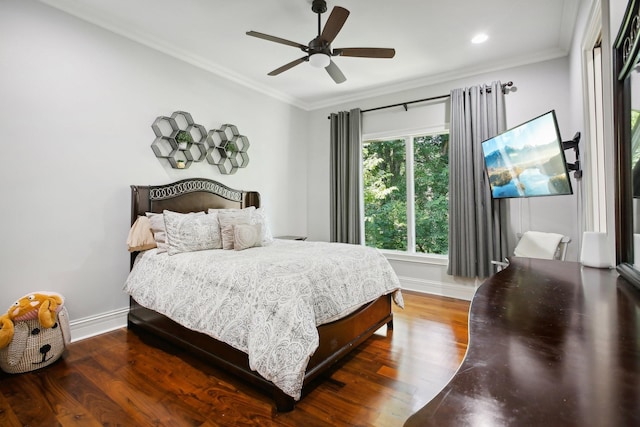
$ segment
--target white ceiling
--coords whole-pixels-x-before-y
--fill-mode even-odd
[[[349,47],[392,47],[397,51],[394,59],[380,59],[337,57],[332,58],[348,79],[344,84],[336,85],[325,71],[303,63],[277,76],[271,77],[267,73],[304,55],[298,48],[247,36],[246,31],[253,30],[307,45],[317,34],[317,15],[311,11],[311,0],[40,0],[45,3],[148,46],[307,110],[315,109],[368,96],[388,93],[498,69],[565,56],[569,49],[580,0],[334,0],[327,1],[328,12],[322,15],[323,26],[333,6],[342,6],[351,12],[344,26],[332,44],[332,48]],[[480,46],[469,41],[478,32],[486,32],[490,39]]]

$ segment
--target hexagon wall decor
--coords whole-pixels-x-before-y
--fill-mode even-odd
[[[245,136],[240,134],[236,126],[231,124],[223,124],[220,129],[214,129],[209,131],[205,142],[207,149],[206,159],[211,165],[216,165],[222,174],[235,174],[238,168],[243,168],[247,166],[249,162],[249,158],[247,152],[250,146],[249,139]]]
[[[250,161],[247,152],[250,146],[248,138],[240,134],[236,126],[231,124],[224,124],[218,129],[213,129],[207,132],[203,125],[195,124],[191,115],[183,111],[176,111],[169,117],[161,116],[156,119],[151,126],[156,137],[151,146],[156,158],[167,159],[172,168],[185,169],[190,167],[193,162],[199,162],[206,159],[209,164],[216,166],[221,174],[234,174],[238,168],[245,168]]]
[[[203,161],[207,153],[204,143],[207,135],[206,129],[201,125],[195,124],[192,117],[189,113],[182,111],[176,111],[169,117],[161,116],[156,119],[151,126],[156,137],[151,146],[154,153],[158,158],[166,158],[173,168],[186,169],[194,162],[198,162]]]

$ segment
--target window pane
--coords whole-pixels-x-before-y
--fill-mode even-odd
[[[403,139],[384,141],[367,141],[363,147],[363,172],[365,219],[365,245],[382,249],[407,250],[407,231],[406,184],[405,143]]]
[[[415,207],[416,252],[436,254],[448,254],[448,186],[449,182],[448,163],[448,133],[439,135],[421,136],[414,138],[414,173]]]

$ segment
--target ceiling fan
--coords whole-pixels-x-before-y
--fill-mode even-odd
[[[346,78],[336,64],[331,60],[331,56],[339,56],[373,58],[393,58],[396,50],[392,48],[340,48],[332,49],[331,44],[343,26],[350,12],[346,9],[338,6],[334,7],[322,30],[321,29],[321,14],[327,11],[326,0],[312,0],[312,11],[318,15],[318,35],[306,45],[254,31],[247,31],[247,35],[299,48],[305,52],[305,56],[288,63],[272,71],[267,75],[274,76],[304,62],[309,62],[312,66],[325,69],[334,81],[339,84],[345,82]]]

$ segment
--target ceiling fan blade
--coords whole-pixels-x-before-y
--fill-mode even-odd
[[[280,67],[267,74],[270,76],[274,76],[279,74],[303,62],[308,61],[308,56],[304,56]]]
[[[361,57],[372,58],[393,58],[395,55],[395,49],[391,48],[338,48],[333,50],[333,56]]]
[[[278,43],[287,45],[299,48],[304,51],[308,51],[308,46],[295,42],[281,38],[254,31],[249,31],[245,33],[248,34],[247,35]]]
[[[342,83],[346,81],[346,77],[344,75],[338,67],[333,61],[330,61],[330,63],[325,69],[334,81],[338,84]]]
[[[321,35],[321,39],[330,44],[335,38],[339,32],[342,28],[346,20],[350,13],[348,10],[338,6],[335,6],[326,22]]]

